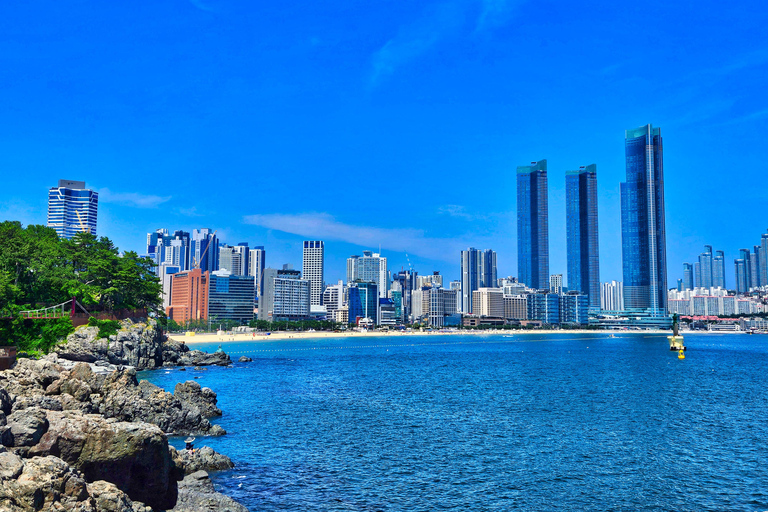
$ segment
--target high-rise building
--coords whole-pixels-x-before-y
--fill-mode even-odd
[[[726,288],[725,269],[725,260],[724,251],[716,251],[712,263],[712,283],[713,287],[719,287],[724,289]]]
[[[549,279],[549,292],[561,294],[563,291],[563,274],[552,274]]]
[[[282,320],[300,320],[308,318],[310,314],[310,281],[301,278],[301,271],[289,269],[287,264],[281,269],[266,268],[263,272],[263,289],[259,301],[259,307],[258,316],[259,320],[275,321]]]
[[[589,301],[587,295],[577,291],[571,291],[560,296],[560,324],[575,324],[584,325],[588,323],[588,319]]]
[[[682,286],[684,290],[692,290],[695,284],[694,279],[694,269],[692,264],[688,263],[683,263],[683,271],[684,273]]]
[[[473,291],[473,315],[500,318],[504,318],[505,310],[504,298],[502,289],[498,288],[490,288],[483,287]]]
[[[497,287],[497,283],[496,252],[490,249],[484,251],[472,248],[468,248],[467,250],[461,251],[461,258],[460,262],[461,272],[461,312],[468,314],[473,313],[473,292],[481,288],[493,288]]]
[[[548,209],[547,160],[541,160],[530,165],[517,167],[517,198],[518,258],[518,277],[521,282],[535,289],[548,289],[549,272]]]
[[[249,275],[255,277],[256,297],[260,297],[261,295],[264,283],[263,275],[265,268],[265,251],[264,246],[257,246],[250,250],[249,259]]]
[[[624,300],[623,283],[619,281],[606,282],[601,284],[601,309],[605,311],[624,311]]]
[[[555,293],[550,293],[546,290],[527,294],[528,319],[533,320],[538,320],[546,324],[558,324],[560,321],[560,295]]]
[[[60,238],[70,239],[80,232],[90,233],[96,236],[98,205],[98,192],[85,188],[85,181],[59,180],[57,187],[49,188],[47,226],[55,230]]]
[[[226,270],[220,270],[210,273],[208,291],[208,318],[214,321],[233,320],[246,325],[254,318],[254,280],[253,276],[235,275]]]
[[[527,295],[506,295],[503,296],[504,302],[504,318],[508,320],[528,320],[527,311]]]
[[[759,275],[759,286],[768,286],[768,233],[761,235],[761,241],[759,257],[760,272]]]
[[[357,323],[360,319],[368,318],[372,320],[375,326],[379,324],[378,314],[379,298],[378,287],[375,282],[362,282],[358,281],[349,285],[348,294],[349,318],[349,323]]]
[[[327,314],[329,318],[333,318],[336,311],[340,309],[344,305],[345,293],[345,286],[342,280],[340,279],[336,285],[327,286],[323,292],[323,304],[326,308]]]
[[[752,281],[752,267],[751,254],[749,249],[739,249],[739,258],[744,260],[745,283],[746,287],[744,294],[753,286]]]
[[[412,315],[412,291],[418,289],[416,286],[416,282],[418,275],[417,271],[402,270],[393,275],[393,290],[398,291],[401,295],[401,303],[402,323],[409,323]]]
[[[739,258],[734,260],[735,266],[735,275],[736,293],[743,294],[749,292],[749,280],[748,275],[749,275],[747,263],[744,258]]]
[[[751,257],[752,275],[752,287],[757,287],[762,286],[761,264],[762,260],[761,250],[761,246],[755,245],[753,248],[753,253]]]
[[[713,251],[711,245],[705,245],[705,251],[698,256],[699,264],[699,275],[697,275],[698,281],[698,287],[710,289],[713,285]]]
[[[236,275],[240,276],[248,274],[247,259],[248,255],[248,249],[247,245],[232,246],[222,245],[219,249],[219,269],[229,271],[232,275]]]
[[[356,281],[365,282],[372,282],[376,283],[380,297],[387,297],[388,285],[387,258],[371,251],[363,251],[363,256],[354,255],[347,259],[347,282],[350,284]]]
[[[416,286],[419,288],[426,286],[435,287],[443,287],[443,276],[440,275],[439,271],[432,271],[434,272],[430,275],[417,276]]]
[[[207,228],[193,230],[190,242],[190,267],[212,272],[219,269],[219,248],[218,239],[213,231]]]
[[[590,310],[600,310],[599,248],[598,229],[597,181],[595,163],[574,171],[567,171],[566,176],[567,263],[568,287],[569,291],[580,291],[588,296]]]
[[[310,281],[310,306],[318,306],[322,304],[322,297],[324,281],[324,241],[304,241],[303,246],[303,277]]]
[[[203,272],[199,268],[171,275],[170,295],[168,300],[169,304],[166,310],[166,315],[178,323],[183,324],[192,320],[203,320],[208,318],[208,290],[210,273],[207,271]]]
[[[634,309],[646,309],[652,318],[666,317],[667,285],[665,219],[662,139],[659,128],[653,128],[650,124],[639,128],[625,131],[626,182],[621,183],[621,204],[624,307]]]
[[[179,230],[175,231],[173,235],[170,235],[167,229],[157,229],[156,231],[147,234],[147,248],[146,255],[156,264],[159,277],[161,274],[159,267],[162,265],[169,265],[177,267],[182,271],[189,270],[190,237],[188,232]]]

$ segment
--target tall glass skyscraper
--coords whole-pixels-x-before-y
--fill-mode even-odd
[[[61,238],[72,239],[78,232],[85,232],[96,235],[98,202],[98,193],[92,190],[86,189],[84,181],[59,180],[58,187],[53,187],[49,190],[47,226],[53,228]]]
[[[692,264],[688,263],[683,263],[684,277],[683,275],[682,286],[684,290],[692,290],[695,284],[694,277],[694,268]]]
[[[497,257],[496,252],[490,249],[484,251],[471,248],[461,252],[461,295],[458,301],[461,311],[468,314],[473,312],[473,292],[481,288],[493,288],[497,287]]]
[[[653,128],[651,124],[625,131],[626,182],[621,183],[622,248],[625,308],[646,309],[653,318],[667,315],[667,283],[663,159],[662,139],[659,128]]]
[[[549,289],[548,213],[547,160],[541,160],[530,165],[517,167],[517,205],[518,213],[517,217],[518,239],[518,280],[534,289]]]
[[[190,244],[190,254],[191,258],[190,263],[192,268],[200,268],[203,272],[208,271],[212,272],[219,269],[219,244],[215,232],[207,228],[193,229]]]
[[[596,164],[592,164],[573,171],[566,171],[567,262],[568,278],[568,290],[579,291],[588,296],[589,309],[600,310],[599,254]]]

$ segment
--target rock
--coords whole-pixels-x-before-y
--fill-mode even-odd
[[[220,493],[216,492],[208,475],[205,471],[199,471],[186,476],[179,484],[178,501],[172,511],[175,512],[248,512],[247,508],[228,497]]]
[[[17,447],[34,446],[48,429],[49,425],[46,415],[46,411],[37,407],[32,407],[12,413],[7,419],[7,424],[13,437],[13,446]]]
[[[234,464],[229,457],[216,452],[210,447],[205,446],[201,448],[193,451],[184,449],[182,450],[177,450],[173,447],[169,447],[172,459],[177,468],[181,469],[185,475],[193,473],[200,470],[209,471],[217,471],[230,469],[234,468]]]
[[[23,397],[17,398],[13,405],[12,410],[14,412],[32,407],[38,407],[41,409],[62,411],[62,404],[59,399],[47,396],[39,396]]]
[[[207,371],[207,368],[202,367],[198,366],[194,367],[194,370],[199,371]]]
[[[208,418],[222,416],[222,411],[216,406],[217,402],[217,394],[207,387],[201,388],[200,384],[193,381],[187,381],[185,382],[176,384],[174,391],[174,396],[183,401],[188,402],[198,407],[204,417]]]
[[[7,415],[11,414],[12,410],[13,401],[8,393],[5,389],[0,389],[0,410]]]
[[[231,364],[231,359],[226,353],[217,351],[211,354],[197,350],[192,350],[182,355],[179,359],[178,364],[185,366],[209,366],[213,365],[224,366]]]
[[[154,508],[164,509],[172,507],[176,499],[176,484],[171,477],[173,468],[166,437],[162,431],[154,425],[139,422],[133,423],[107,420],[99,415],[85,415],[75,411],[47,411],[49,426],[47,432],[29,452],[30,456],[56,456],[82,472],[89,481],[104,480],[111,482],[133,499],[140,501]]]
[[[10,453],[0,453],[0,510],[7,512],[55,511],[68,512],[134,512],[138,510],[126,494],[119,490],[112,484],[102,481],[87,483],[83,475],[60,459],[53,456],[22,459]]]
[[[99,412],[109,418],[114,418],[124,421],[145,421],[159,426],[164,432],[182,435],[190,434],[219,435],[226,433],[221,427],[212,425],[203,415],[196,403],[180,399],[156,386],[146,381],[136,384],[135,371],[118,371],[107,377],[103,386]]]
[[[241,356],[238,360],[238,362],[252,362],[253,360],[252,358],[245,356]]]
[[[12,447],[13,445],[13,435],[9,426],[0,426],[0,445]]]

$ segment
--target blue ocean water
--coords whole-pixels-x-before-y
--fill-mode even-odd
[[[176,383],[194,378],[216,391],[225,416],[217,420],[229,433],[221,438],[198,438],[196,446],[208,445],[234,459],[238,468],[211,476],[218,488],[255,511],[298,510],[370,511],[497,510],[768,510],[768,391],[768,337],[743,335],[686,335],[687,357],[680,361],[662,336],[561,333],[541,335],[462,335],[229,343],[224,348],[234,358],[249,354],[255,361],[201,371],[158,370],[140,375],[171,391]],[[174,446],[183,447],[182,439],[171,439]],[[215,344],[199,348],[213,352]]]

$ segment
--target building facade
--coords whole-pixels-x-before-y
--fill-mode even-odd
[[[212,272],[219,269],[219,242],[214,232],[207,228],[193,229],[190,244],[190,268],[200,268],[203,272],[207,271]]]
[[[683,263],[683,273],[682,288],[685,290],[691,290],[695,287],[694,274],[694,269],[692,264],[688,263]]]
[[[473,314],[479,316],[505,318],[505,308],[503,292],[500,288],[489,288],[483,287],[473,291]]]
[[[518,277],[521,282],[535,289],[547,289],[549,276],[548,212],[547,160],[541,160],[530,165],[517,167],[517,225],[518,247]]]
[[[248,275],[254,277],[254,280],[256,289],[255,291],[256,297],[260,297],[262,292],[264,282],[263,275],[265,268],[265,257],[266,255],[264,246],[257,246],[249,250],[249,270]]]
[[[387,267],[387,258],[371,251],[363,251],[363,256],[354,255],[347,259],[347,284],[357,281],[368,282],[373,282],[377,284],[378,292],[381,298],[387,297],[388,286],[389,282]]]
[[[606,282],[601,284],[601,309],[605,311],[622,311],[625,309],[624,304],[624,300],[623,283],[619,281]]]
[[[236,275],[232,274],[226,270],[219,270],[211,273],[208,288],[208,298],[207,302],[208,310],[207,316],[211,321],[232,320],[246,325],[254,318],[254,278],[250,276]]]
[[[560,324],[573,324],[584,325],[588,324],[590,305],[588,296],[578,291],[571,291],[560,296]]]
[[[349,322],[357,324],[359,320],[367,318],[371,320],[375,326],[379,324],[379,315],[378,313],[379,299],[378,285],[374,282],[358,282],[349,284],[348,293],[348,300]]]
[[[322,304],[322,297],[324,282],[324,241],[304,241],[303,246],[303,277],[310,281],[310,306],[318,306]]]
[[[493,288],[497,286],[497,259],[496,252],[490,249],[484,251],[473,248],[469,248],[461,252],[460,268],[461,274],[461,300],[460,307],[462,312],[466,314],[473,314],[473,292],[481,288]]]
[[[57,187],[49,188],[47,219],[47,226],[53,228],[60,238],[71,239],[78,233],[83,232],[97,235],[98,193],[85,187],[85,181],[59,180]]]
[[[290,321],[303,320],[309,318],[310,312],[310,282],[301,278],[301,272],[290,269],[286,266],[282,269],[265,268],[264,273],[264,285],[262,294],[259,300],[258,316],[259,320],[276,321],[286,320]]]
[[[626,181],[621,184],[622,252],[624,301],[625,308],[647,310],[651,318],[666,317],[667,283],[663,158],[662,138],[659,129],[649,125],[626,131],[625,140]]]
[[[553,293],[549,293],[545,291],[527,294],[528,320],[538,320],[545,324],[549,324],[554,325],[560,323],[560,295]]]
[[[171,276],[170,293],[168,300],[169,304],[166,310],[166,316],[182,325],[189,321],[194,321],[207,319],[208,311],[208,288],[210,272],[198,269],[176,273]]]
[[[595,163],[573,171],[566,171],[566,202],[567,264],[568,290],[579,291],[588,296],[590,309],[600,310],[599,246],[598,228],[597,180]]]

